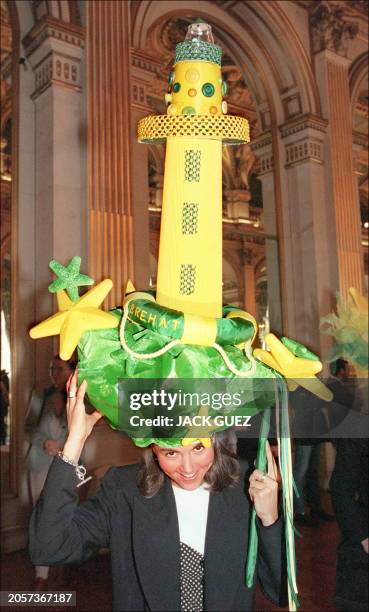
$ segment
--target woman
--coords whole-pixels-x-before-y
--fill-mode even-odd
[[[97,411],[87,415],[84,408],[85,382],[77,389],[77,373],[70,381],[67,406],[69,434],[62,454],[52,464],[43,493],[31,518],[30,533],[30,550],[33,563],[80,563],[102,547],[110,547],[113,579],[113,606],[115,610],[133,611],[154,610],[160,611],[233,610],[252,610],[254,590],[246,588],[244,579],[248,534],[250,504],[242,483],[238,483],[234,436],[226,432],[214,435],[212,446],[206,449],[199,441],[187,446],[165,448],[154,445],[146,451],[142,464],[111,469],[104,478],[101,489],[96,496],[79,505],[76,484],[81,476],[77,464],[85,442],[101,415]],[[248,492],[258,514],[259,548],[258,573],[264,592],[276,602],[280,599],[281,577],[284,573],[281,549],[281,525],[278,519],[278,488],[275,463],[268,447],[268,474],[255,470],[250,477]]]
[[[66,384],[74,370],[76,364],[76,360],[63,361],[56,354],[51,361],[49,370],[52,386],[45,389],[39,400],[35,400],[35,393],[31,402],[26,421],[26,438],[31,443],[27,456],[27,461],[29,472],[29,486],[33,505],[35,505],[43,488],[49,468],[55,455],[63,448],[67,435],[67,420],[65,408],[67,395],[66,390]],[[34,590],[44,590],[47,585],[49,567],[36,565],[35,570]]]

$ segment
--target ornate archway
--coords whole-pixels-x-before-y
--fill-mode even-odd
[[[225,51],[229,51],[243,69],[242,74],[255,100],[263,129],[269,128],[272,122],[280,124],[295,115],[309,113],[320,116],[320,108],[319,95],[307,52],[294,28],[283,10],[274,3],[265,2],[253,3],[236,2],[230,7],[224,2],[202,2],[188,1],[185,5],[177,0],[173,0],[169,3],[143,0],[132,6],[132,43],[135,48],[145,49],[150,36],[150,32],[155,25],[168,19],[181,17],[194,18],[200,17],[210,21],[213,25],[216,36]]]

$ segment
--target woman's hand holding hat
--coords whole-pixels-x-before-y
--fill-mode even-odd
[[[68,428],[69,434],[62,453],[72,460],[78,462],[80,456],[84,445],[93,428],[96,423],[103,415],[96,410],[90,414],[86,413],[85,409],[84,398],[88,382],[84,380],[79,387],[77,386],[78,376],[78,371],[77,369],[69,379],[67,385],[67,412]]]

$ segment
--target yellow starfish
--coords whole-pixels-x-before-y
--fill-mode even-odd
[[[118,327],[119,319],[113,315],[103,311],[98,307],[103,301],[113,286],[111,279],[106,279],[90,290],[76,301],[72,301],[68,296],[64,290],[57,292],[57,298],[59,311],[55,314],[38,324],[30,330],[30,336],[34,339],[60,334],[60,349],[59,354],[62,360],[68,360],[77,346],[83,333],[89,330],[93,330]]]
[[[298,385],[302,386],[325,401],[330,401],[333,397],[332,393],[315,375],[322,370],[322,363],[318,361],[297,357],[289,350],[282,343],[274,334],[269,333],[264,337],[270,352],[260,349],[254,349],[254,356],[268,366],[279,372],[286,378],[289,389],[292,391],[296,389]]]

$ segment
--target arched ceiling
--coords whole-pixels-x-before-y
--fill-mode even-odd
[[[255,102],[242,74],[241,70],[232,54],[224,48],[222,43],[223,52],[222,61],[222,71],[228,86],[227,101],[231,114],[235,114],[247,117],[250,123],[252,138],[255,138],[261,130],[260,124],[258,123]],[[194,19],[194,17],[184,17],[170,17],[162,21],[156,22],[148,32],[146,43],[146,49],[157,58],[159,58],[163,66],[163,80],[166,80],[167,74],[171,69],[173,61],[173,53],[177,43],[183,41],[186,35],[188,26]],[[216,25],[213,30],[215,40],[220,41],[222,38],[222,33]],[[164,107],[159,110],[164,112]]]
[[[368,143],[369,95],[368,68],[368,56],[365,52],[355,60],[350,67],[349,75],[350,81],[353,135],[354,144],[355,166],[356,172],[358,176],[361,214],[361,219],[363,224],[368,222],[369,216],[369,166]]]
[[[172,18],[181,18],[185,21],[199,17],[210,22],[217,36],[216,38],[234,65],[242,70],[239,75],[229,67],[230,77],[236,93],[241,78],[246,84],[261,116],[263,129],[269,128],[268,121],[265,117],[270,114],[275,123],[284,123],[291,115],[283,100],[292,95],[298,98],[294,113],[310,113],[320,116],[320,103],[317,88],[307,52],[298,35],[277,3],[263,2],[234,2],[224,1],[214,2],[189,0],[185,3],[174,0],[170,2],[154,2],[150,0],[142,0],[132,4],[132,43],[134,47],[145,49],[152,29],[159,23]],[[170,37],[170,31],[165,33]]]
[[[167,75],[172,68],[173,58],[173,52],[177,43],[183,41],[186,35],[188,25],[193,21],[194,17],[172,16],[163,20],[156,21],[148,32],[145,50],[153,57],[157,58],[163,66],[161,78],[153,80],[152,87],[149,95],[151,108],[156,112],[165,113],[164,92],[167,87]],[[261,132],[262,127],[258,121],[255,103],[240,69],[235,60],[226,49],[222,58],[222,71],[229,88],[226,97],[230,113],[245,116],[250,122],[252,140]],[[225,190],[249,190],[248,180],[256,159],[249,147],[224,147],[223,154],[223,182]],[[163,173],[164,155],[164,148],[155,146],[150,148],[149,159],[149,176],[150,186],[155,187],[157,174]],[[216,26],[213,31],[215,40],[219,41],[223,34]]]

